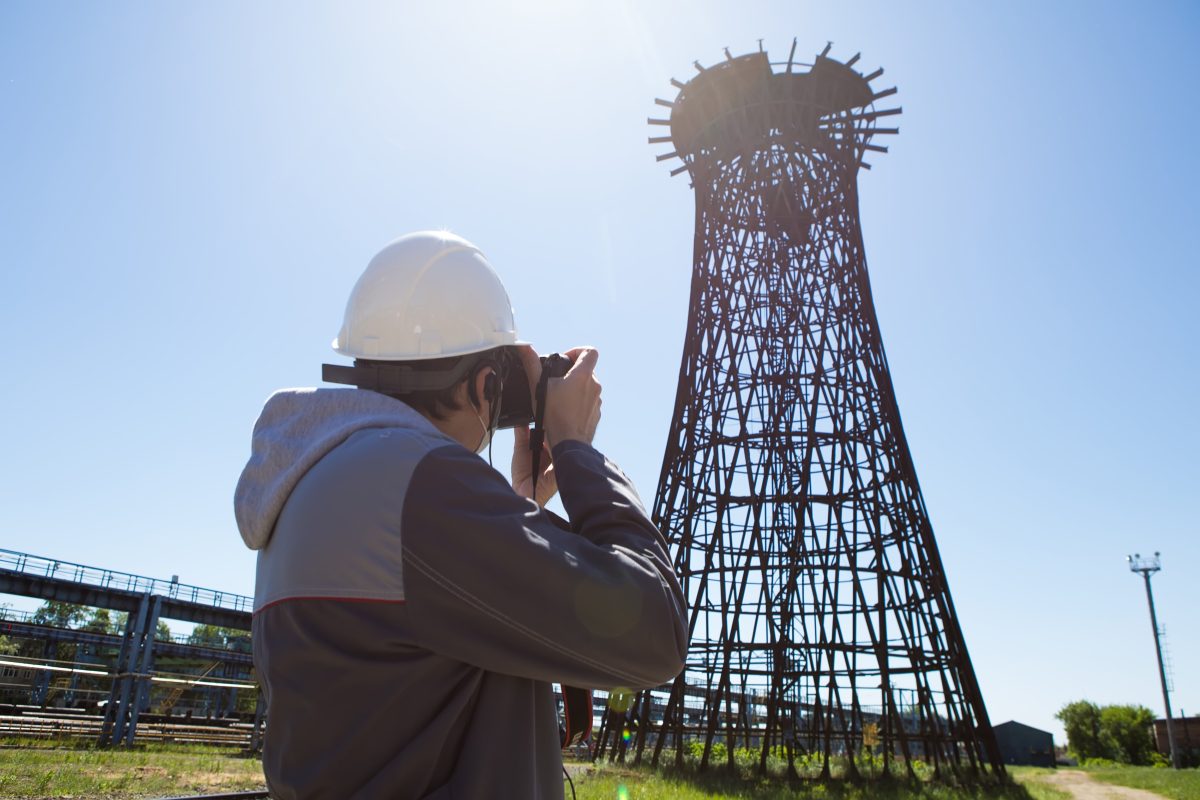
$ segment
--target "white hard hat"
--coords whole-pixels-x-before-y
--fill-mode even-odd
[[[346,307],[343,325],[332,346],[337,353],[354,358],[388,361],[422,360],[469,354],[518,343],[511,304],[500,279],[478,248],[460,237],[444,231],[426,231],[408,234],[390,243],[373,258],[354,286]]]

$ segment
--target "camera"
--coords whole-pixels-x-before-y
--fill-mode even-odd
[[[441,370],[418,369],[412,363],[391,363],[357,359],[353,366],[323,364],[322,369],[323,381],[351,385],[400,397],[413,392],[442,390],[460,381],[477,362],[469,358],[463,362]],[[520,355],[514,348],[508,348],[497,365],[500,372],[505,373],[501,391],[497,427],[501,429],[531,425],[535,420],[531,392],[536,391],[543,398],[547,379],[564,377],[573,364],[573,359],[557,353],[541,357],[542,381],[537,387],[531,386]]]
[[[532,386],[521,359],[514,354],[509,360],[509,365],[502,389],[498,429],[503,429],[529,425],[535,420],[531,393],[536,387]],[[566,375],[574,361],[563,354],[554,353],[550,355],[540,357],[543,383],[551,378],[560,378]],[[544,389],[539,394],[544,394]]]

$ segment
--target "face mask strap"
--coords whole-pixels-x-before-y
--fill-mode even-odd
[[[492,455],[492,447],[494,443],[494,436],[496,429],[495,425],[498,420],[499,412],[499,404],[498,400],[490,400],[493,405],[492,421],[493,425],[490,429],[485,425],[477,409],[475,411],[475,416],[480,425],[483,432],[483,438],[481,440],[476,452],[481,453],[483,444],[485,438],[487,443],[488,459],[488,464],[494,467]]]
[[[503,379],[501,375],[502,365],[493,362],[485,361],[483,366],[492,368],[493,372],[488,378],[495,380],[495,388],[489,392],[485,390],[484,394],[490,405],[490,426],[485,425],[477,409],[475,415],[484,431],[484,435],[487,439],[488,459],[489,465],[492,465],[492,445],[494,441],[494,435],[498,425],[501,412],[501,400],[503,396]]]

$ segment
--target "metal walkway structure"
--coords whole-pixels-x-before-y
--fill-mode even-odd
[[[734,768],[736,749],[753,751],[760,773],[782,755],[792,775],[799,755],[854,778],[865,761],[911,776],[918,758],[940,775],[977,776],[1004,770],[963,636],[903,430],[872,299],[858,214],[857,176],[869,154],[886,152],[878,137],[899,132],[886,121],[901,110],[876,105],[897,91],[872,87],[882,68],[865,75],[855,70],[859,55],[838,63],[824,49],[810,65],[796,62],[794,42],[786,61],[771,62],[763,50],[702,67],[670,100],[656,100],[670,118],[649,120],[664,132],[649,141],[669,147],[657,160],[679,159],[694,188],[696,205],[691,299],[674,409],[653,515],[669,543],[690,611],[688,660],[656,715],[662,694],[642,691],[625,718],[606,725],[600,746],[657,762],[672,751],[680,765],[693,742],[702,742],[701,770],[719,753]]]
[[[0,592],[136,613],[144,596],[161,597],[160,616],[178,620],[248,630],[253,604],[252,597],[194,586],[7,550],[0,549]]]
[[[124,637],[116,634],[84,629],[66,628],[32,622],[32,613],[3,610],[0,614],[0,634],[25,638],[34,638],[48,641],[90,645],[96,647],[120,648]],[[196,642],[186,637],[174,637],[169,640],[157,638],[153,641],[156,654],[184,658],[191,658],[240,664],[248,666],[252,665],[252,655],[248,647],[243,651],[216,647],[209,643]]]
[[[17,595],[127,612],[125,633],[119,637],[120,648],[100,736],[100,744],[133,744],[139,714],[148,706],[155,653],[174,653],[179,643],[155,641],[158,619],[165,618],[248,631],[251,627],[253,602],[251,597],[85,565],[14,551],[0,549],[0,593]],[[72,634],[76,642],[88,632],[48,629],[44,626],[32,626],[41,629],[37,638],[61,640]],[[211,649],[214,656],[227,663],[247,664],[248,654]]]

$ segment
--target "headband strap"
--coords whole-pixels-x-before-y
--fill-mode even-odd
[[[453,367],[447,370],[432,371],[418,370],[407,364],[356,363],[352,366],[322,364],[322,378],[324,382],[351,385],[388,394],[406,394],[414,392],[446,389],[457,384],[480,359],[463,358]]]

